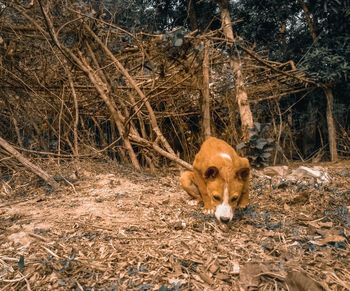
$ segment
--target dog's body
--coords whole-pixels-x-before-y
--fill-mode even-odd
[[[211,137],[203,143],[200,150],[196,156],[193,165],[193,171],[187,171],[182,174],[180,180],[183,188],[189,195],[198,200],[204,202],[205,209],[211,210],[215,210],[215,215],[218,220],[227,223],[232,219],[235,207],[244,207],[248,205],[249,201],[249,192],[248,194],[250,168],[249,161],[245,158],[240,158],[233,148],[224,141],[216,138]]]

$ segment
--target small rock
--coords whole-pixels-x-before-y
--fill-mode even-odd
[[[344,177],[348,177],[349,175],[349,171],[345,169],[343,169],[340,173],[341,176]]]
[[[186,226],[187,226],[185,222],[177,221],[176,223],[175,221],[174,228],[176,230],[180,230],[186,228]]]
[[[233,274],[234,274],[238,275],[240,272],[240,268],[239,263],[234,263],[233,268]]]
[[[95,200],[96,203],[102,203],[104,200],[104,198],[102,197],[97,197]]]
[[[265,241],[262,242],[262,247],[267,251],[272,251],[274,248],[274,246],[272,242],[270,241],[265,240]]]

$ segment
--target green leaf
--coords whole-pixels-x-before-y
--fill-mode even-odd
[[[276,148],[272,146],[268,146],[270,147],[264,148],[264,151],[271,151],[275,149]]]
[[[257,131],[260,132],[261,130],[261,123],[257,122],[254,122],[254,125]]]
[[[259,138],[261,139],[258,139],[257,143],[256,148],[260,149],[260,150],[264,148],[264,147],[267,143],[267,140],[263,138]]]
[[[271,153],[267,152],[263,152],[265,153],[261,154],[261,157],[266,158],[267,158],[271,157]]]

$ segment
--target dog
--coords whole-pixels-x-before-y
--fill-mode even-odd
[[[196,155],[193,164],[193,171],[186,171],[181,174],[180,181],[184,190],[192,197],[198,201],[203,201],[205,209],[210,213],[214,213],[218,221],[225,223],[230,222],[233,217],[235,208],[243,208],[249,204],[249,187],[250,165],[248,159],[240,157],[232,147],[224,141],[210,136],[202,145],[199,152]]]

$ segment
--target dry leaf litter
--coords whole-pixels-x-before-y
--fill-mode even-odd
[[[0,290],[216,290],[350,290],[349,246],[350,238],[350,161],[333,164],[324,164],[321,169],[332,179],[323,184],[311,177],[291,179],[286,172],[287,168],[271,168],[264,171],[253,171],[251,186],[251,203],[246,209],[236,212],[233,222],[227,225],[219,224],[214,217],[204,214],[201,205],[193,205],[178,183],[179,171],[168,171],[153,175],[109,162],[81,162],[72,170],[71,165],[66,167],[67,176],[60,182],[63,188],[61,192],[52,192],[44,186],[35,185],[31,182],[14,185],[3,178],[0,195]]]

